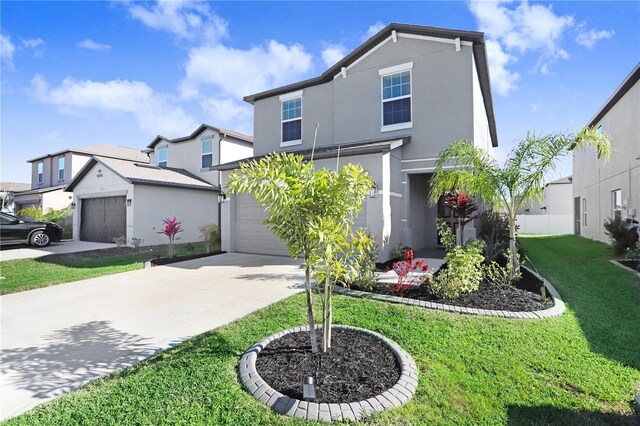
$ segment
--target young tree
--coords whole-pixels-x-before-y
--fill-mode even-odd
[[[172,218],[173,219],[167,218],[163,219],[164,227],[159,233],[167,236],[169,240],[168,251],[168,257],[173,259],[173,245],[175,240],[178,233],[183,232],[183,228],[181,226],[181,222],[178,221],[176,217]]]
[[[467,223],[473,219],[473,214],[477,211],[478,207],[476,202],[462,191],[458,188],[457,190],[444,196],[444,204],[452,210],[457,218],[458,224],[460,231],[460,245],[464,244],[464,228]]]
[[[506,213],[509,225],[509,255],[510,269],[509,278],[512,282],[519,268],[516,244],[516,214],[521,206],[534,198],[540,199],[545,178],[553,171],[561,158],[570,154],[572,150],[587,146],[594,147],[599,157],[606,161],[609,157],[611,149],[609,136],[593,128],[585,127],[576,134],[557,133],[539,136],[534,133],[528,134],[510,153],[504,165],[501,168],[487,152],[466,141],[458,141],[451,144],[440,153],[430,185],[429,202],[434,205],[442,195],[458,187],[471,196],[479,197],[490,206],[501,209]]]

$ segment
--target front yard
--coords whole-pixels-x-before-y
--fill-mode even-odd
[[[636,337],[640,319],[640,281],[635,275],[608,263],[609,251],[605,245],[572,236],[524,238],[523,243],[534,266],[554,284],[567,304],[569,310],[560,318],[528,321],[469,316],[339,296],[335,296],[335,323],[352,325],[377,331],[397,342],[414,357],[420,371],[419,387],[414,398],[407,406],[370,418],[370,424],[400,425],[423,424],[456,424],[571,425],[638,424],[633,414],[633,398],[640,390],[640,343]],[[306,323],[304,295],[297,295],[231,324],[201,335],[179,346],[8,421],[7,425],[128,424],[226,424],[230,425],[281,424],[307,424],[303,421],[276,415],[240,388],[236,371],[239,356],[252,344],[273,332]]]
[[[167,255],[167,245],[141,247],[136,249],[128,247],[95,250],[88,252],[49,255],[39,258],[4,261],[0,262],[0,275],[5,278],[0,281],[0,294],[7,294],[44,287],[52,285],[134,270],[142,269],[146,261]],[[174,250],[176,256],[186,255],[188,252],[185,244],[176,244]],[[204,243],[193,243],[193,253],[205,253]],[[219,250],[219,245],[212,247],[212,251]]]

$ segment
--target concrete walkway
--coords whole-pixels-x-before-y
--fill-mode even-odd
[[[1,332],[0,419],[12,417],[48,400],[77,388],[101,376],[129,365],[196,335],[230,322],[302,290],[304,275],[290,259],[281,257],[235,254],[225,254],[211,257],[54,286],[0,297],[1,311]]]
[[[72,253],[75,252],[116,247],[116,245],[109,243],[99,243],[79,241],[69,240],[62,240],[62,241],[54,243],[47,247],[43,248],[39,248],[23,245],[13,245],[3,246],[0,250],[0,261],[21,259],[36,258],[52,254]]]

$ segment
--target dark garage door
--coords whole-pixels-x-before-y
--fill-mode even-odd
[[[126,236],[126,211],[125,196],[120,197],[107,197],[83,199],[81,206],[81,222],[80,239],[84,241],[112,243],[114,238]]]

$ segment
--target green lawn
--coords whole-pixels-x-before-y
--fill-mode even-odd
[[[25,259],[5,261],[0,262],[0,275],[5,278],[0,280],[0,294],[7,294],[69,282],[139,269],[143,269],[144,262],[154,258],[167,256],[167,244],[149,247],[140,247],[139,252],[123,255],[114,255],[95,258],[79,258],[77,253],[50,255],[34,259]],[[175,256],[187,254],[184,244],[177,244],[174,249]],[[203,243],[194,243],[194,253],[201,253],[205,251]],[[219,246],[212,248],[218,250]]]
[[[340,296],[335,296],[335,322],[372,329],[396,341],[414,357],[420,370],[419,387],[413,401],[406,406],[368,419],[370,424],[399,425],[546,425],[550,424],[573,425],[637,424],[631,407],[634,394],[640,392],[640,343],[636,337],[640,320],[640,278],[608,263],[609,251],[604,245],[572,236],[523,239],[523,243],[536,268],[552,281],[567,303],[568,310],[561,318],[530,321],[468,316]],[[305,323],[304,296],[297,295],[226,326],[201,335],[135,366],[112,375],[9,421],[8,425],[214,424],[237,425],[276,425],[309,423],[274,414],[241,389],[236,376],[237,359],[247,347],[273,332]]]

